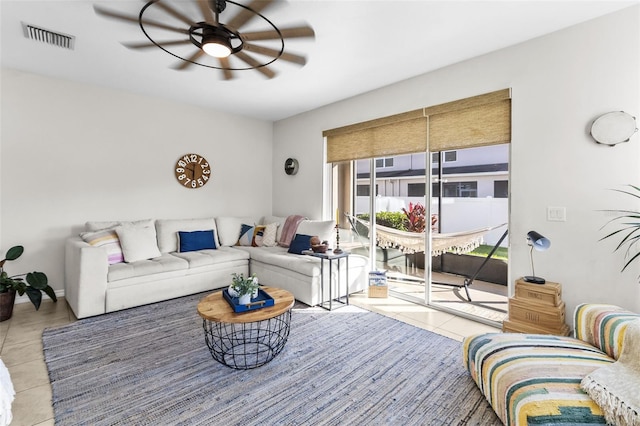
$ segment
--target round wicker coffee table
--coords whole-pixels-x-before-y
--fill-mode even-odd
[[[261,289],[274,299],[274,306],[267,307],[237,314],[223,296],[221,290],[205,297],[198,303],[197,310],[199,314],[203,319],[203,327],[207,345],[214,359],[224,365],[236,369],[249,369],[261,366],[269,362],[282,351],[288,338],[290,329],[291,311],[295,301],[293,295],[288,291],[272,287],[261,287]]]

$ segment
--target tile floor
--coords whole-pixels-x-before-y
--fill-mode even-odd
[[[0,323],[0,357],[9,370],[16,394],[12,407],[13,417],[12,426],[49,426],[54,424],[51,402],[51,389],[43,356],[42,331],[48,327],[63,325],[77,320],[62,297],[58,302],[44,301],[39,311],[35,311],[31,303],[16,304],[12,318]],[[361,307],[449,337],[459,341],[465,336],[472,334],[499,330],[489,326],[395,298],[368,298],[366,293],[353,295],[350,299],[351,303]]]

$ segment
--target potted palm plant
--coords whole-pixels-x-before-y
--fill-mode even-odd
[[[9,276],[3,267],[7,261],[12,261],[20,257],[24,251],[23,246],[14,246],[7,251],[5,259],[0,261],[0,321],[5,321],[11,317],[16,296],[16,292],[21,296],[26,293],[33,304],[37,311],[41,305],[42,297],[42,292],[45,292],[55,303],[57,299],[54,291],[48,284],[48,277],[42,272],[35,271],[25,274],[21,274]]]
[[[620,214],[606,223],[603,228],[613,223],[616,223],[623,226],[621,228],[609,233],[600,239],[601,241],[608,238],[615,237],[621,237],[615,251],[625,248],[625,257],[626,261],[622,269],[623,272],[631,263],[640,258],[640,212],[632,210],[606,210],[609,212]],[[640,200],[640,187],[629,185],[633,190],[614,190],[626,194],[627,194]]]

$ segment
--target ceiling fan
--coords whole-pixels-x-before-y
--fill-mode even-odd
[[[182,61],[174,68],[180,70],[196,65],[223,70],[223,79],[228,80],[234,78],[233,71],[250,70],[255,69],[268,78],[272,78],[277,74],[267,67],[278,59],[300,65],[306,65],[306,57],[285,51],[285,38],[313,38],[315,34],[312,28],[306,25],[284,28],[279,28],[261,13],[278,0],[254,0],[245,5],[229,0],[195,0],[188,2],[175,2],[181,5],[179,9],[168,0],[147,0],[137,17],[97,6],[93,6],[97,14],[130,23],[137,23],[149,41],[143,42],[122,43],[127,47],[134,49],[144,49],[157,47]],[[256,19],[259,26],[253,25],[252,30],[242,30]],[[179,34],[180,38],[166,39],[169,33]],[[166,23],[177,19],[178,24]],[[230,4],[235,11],[226,10]],[[258,29],[261,24],[268,29]],[[261,42],[266,44],[255,44]]]

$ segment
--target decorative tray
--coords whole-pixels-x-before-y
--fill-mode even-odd
[[[274,306],[275,302],[273,298],[264,291],[262,289],[258,289],[258,296],[251,299],[251,303],[244,305],[238,304],[239,298],[237,297],[233,297],[229,294],[228,289],[223,289],[223,297],[230,305],[234,310],[234,312],[238,313],[245,312],[262,308],[267,307]]]

